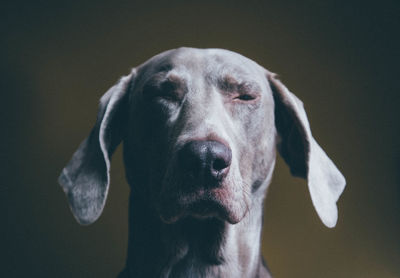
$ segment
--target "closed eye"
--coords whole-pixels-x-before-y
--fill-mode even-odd
[[[173,83],[169,82],[164,82],[160,84],[157,83],[155,84],[150,83],[145,86],[143,90],[144,92],[145,97],[150,100],[155,99],[162,99],[173,102],[180,102],[183,96],[183,90],[177,85]]]
[[[243,102],[250,102],[254,101],[258,99],[258,94],[242,93],[233,98],[234,101]]]
[[[244,101],[249,101],[255,99],[256,97],[249,94],[244,94],[240,95],[234,99],[238,99]]]

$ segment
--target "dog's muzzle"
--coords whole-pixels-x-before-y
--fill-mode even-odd
[[[178,152],[178,160],[179,166],[184,175],[184,179],[188,182],[202,188],[196,188],[198,189],[218,187],[226,176],[228,174],[232,158],[232,152],[230,148],[222,143],[215,141],[190,141],[183,146]]]
[[[232,202],[236,199],[229,184],[225,181],[230,169],[232,158],[232,150],[226,145],[218,141],[210,140],[195,140],[185,143],[177,152],[174,161],[173,178],[169,177],[160,198],[161,204],[159,209],[161,217],[165,223],[172,223],[186,216],[198,218],[203,218],[216,217],[229,222],[233,223],[237,222],[237,213],[232,211]]]

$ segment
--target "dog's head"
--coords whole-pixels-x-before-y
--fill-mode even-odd
[[[164,222],[172,223],[184,217],[194,217],[198,218],[215,217],[233,224],[237,223],[244,217],[255,202],[262,202],[274,168],[276,147],[289,166],[293,175],[307,179],[313,203],[322,221],[329,227],[334,227],[337,219],[336,201],[344,189],[345,179],[312,137],[306,114],[301,101],[289,91],[273,74],[249,59],[228,50],[180,48],[159,54],[133,70],[128,76],[124,77],[102,97],[96,123],[89,136],[80,146],[62,173],[59,180],[68,196],[73,213],[80,223],[89,224],[96,220],[103,210],[109,184],[110,157],[119,143],[124,140],[124,157],[128,181],[143,198],[147,198]]]

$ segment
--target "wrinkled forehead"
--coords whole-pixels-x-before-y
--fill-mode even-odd
[[[237,53],[221,49],[206,49],[184,48],[181,48],[167,51],[155,56],[140,66],[142,73],[142,77],[143,81],[149,80],[152,76],[165,74],[177,76],[187,81],[203,79],[213,83],[225,78],[229,78],[234,80],[239,83],[246,82],[258,83],[259,86],[264,87],[259,83],[264,83],[265,77],[265,69],[253,61]]]

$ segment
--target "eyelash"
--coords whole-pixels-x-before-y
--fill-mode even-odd
[[[257,98],[257,97],[254,96],[249,94],[242,94],[234,98],[235,100],[246,101],[251,101]]]
[[[156,99],[168,101],[174,102],[172,101],[179,101],[179,97],[174,91],[174,90],[167,88],[162,88],[155,86],[150,86],[152,85],[149,86],[144,88],[145,93],[145,97],[150,100],[154,100]]]

